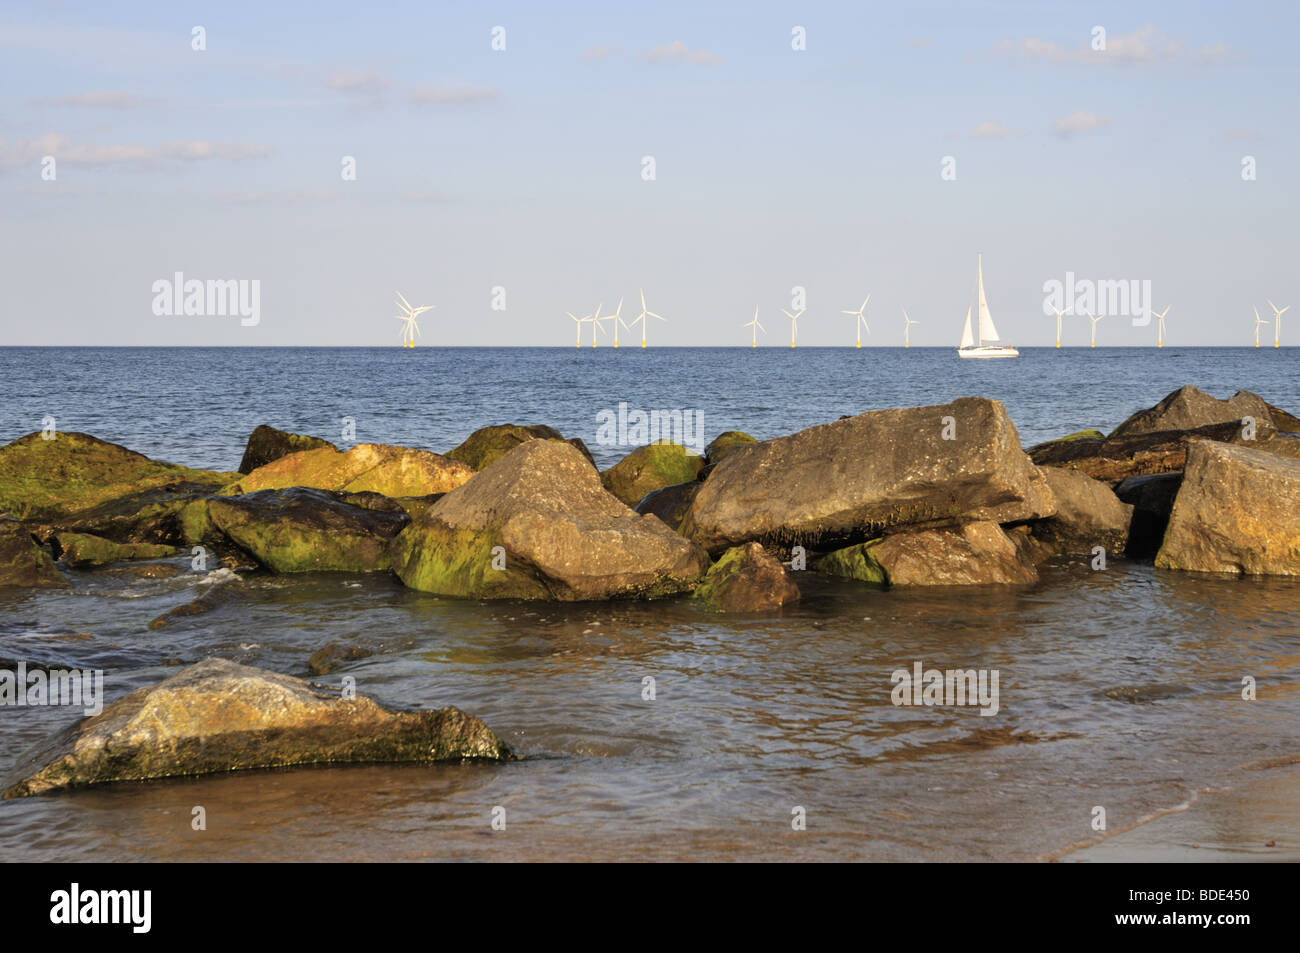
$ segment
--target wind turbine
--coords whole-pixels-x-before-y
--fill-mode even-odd
[[[398,307],[406,313],[396,317],[404,322],[403,333],[403,347],[414,347],[415,335],[419,333],[418,324],[415,319],[418,315],[433,309],[435,306],[428,306],[412,307],[400,292],[396,292]]]
[[[1062,318],[1065,313],[1069,313],[1068,309],[1064,311],[1053,307],[1052,309],[1056,314],[1057,321],[1056,330],[1056,347],[1059,348],[1063,345],[1061,343],[1062,329]]]
[[[1268,299],[1269,306],[1275,311],[1275,348],[1280,347],[1280,324],[1281,315],[1287,310],[1289,310],[1289,305],[1279,309]]]
[[[614,321],[614,326],[613,347],[618,349],[619,343],[618,330],[621,323],[625,325],[621,318],[621,306],[623,302],[622,296],[614,314],[606,317],[612,317]]]
[[[594,348],[598,346],[596,332],[605,333],[600,322],[608,318],[610,316],[600,316],[599,312],[604,303],[602,301],[598,306],[593,315],[586,319],[592,322],[593,327],[592,342],[591,346]]]
[[[575,346],[581,348],[581,325],[590,319],[585,316],[581,318],[574,315],[570,312],[565,312],[576,323],[575,332],[576,335]]]
[[[859,309],[855,311],[842,310],[841,313],[856,317],[857,333],[857,338],[856,347],[861,348],[861,330],[866,324],[864,316],[864,312],[870,297],[869,294]],[[869,326],[867,328],[868,335],[870,333]]]
[[[1255,344],[1256,348],[1260,348],[1260,334],[1259,329],[1261,325],[1266,325],[1266,320],[1260,318],[1257,307],[1253,307],[1255,318]]]
[[[1163,348],[1163,340],[1165,333],[1165,317],[1172,306],[1167,306],[1164,312],[1154,312],[1154,308],[1152,311],[1158,322],[1158,337],[1157,346]]]
[[[757,348],[757,334],[760,329],[766,334],[764,327],[758,321],[758,305],[755,309],[754,318],[749,322],[745,323],[742,327],[753,327],[752,340],[752,347]]]
[[[910,348],[910,326],[914,324],[919,324],[920,322],[912,320],[907,314],[906,309],[902,308],[905,320],[905,329],[904,344],[905,348]]]
[[[649,312],[646,306],[643,288],[640,293],[642,304],[642,310],[638,317],[632,320],[627,326],[629,330],[639,321],[641,324],[642,337],[641,346],[643,348],[647,347],[646,336],[646,317],[654,317],[659,320],[666,321],[663,317],[653,312]]]
[[[1090,347],[1095,348],[1096,326],[1099,321],[1105,316],[1103,315],[1094,316],[1085,310],[1085,314],[1088,316],[1091,323],[1091,340]]]
[[[792,335],[791,348],[796,347],[797,329],[797,320],[805,313],[806,309],[800,309],[797,313],[793,314],[783,309],[781,310],[792,321]]]

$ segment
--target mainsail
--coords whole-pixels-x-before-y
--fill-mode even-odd
[[[966,348],[974,345],[974,340],[972,332],[971,317],[971,309],[969,306],[966,317],[961,339],[960,348]]]
[[[979,336],[981,345],[987,342],[999,342],[999,336],[990,314],[986,299],[982,275],[982,253],[978,260],[978,306]],[[967,346],[964,337],[962,346]]]

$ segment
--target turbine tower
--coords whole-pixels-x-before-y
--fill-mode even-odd
[[[1275,314],[1275,348],[1280,347],[1280,333],[1281,315],[1287,310],[1289,310],[1289,305],[1279,309],[1269,300],[1267,301]]]
[[[403,347],[415,348],[415,335],[420,334],[418,324],[415,319],[418,315],[433,309],[435,306],[428,306],[412,307],[400,292],[395,292],[398,300],[397,305],[405,313],[396,317],[405,322],[402,330],[403,338]]]
[[[1068,309],[1064,311],[1053,307],[1057,319],[1056,326],[1056,349],[1062,346],[1061,340],[1062,336],[1062,318],[1065,313],[1069,313]]]
[[[581,325],[587,321],[588,317],[585,316],[581,318],[574,315],[570,312],[566,312],[571,319],[576,323],[575,330],[576,337],[575,346],[581,348]]]
[[[914,324],[919,324],[920,322],[912,320],[908,315],[905,308],[902,308],[905,320],[904,348],[910,348],[910,326]]]
[[[602,301],[598,306],[593,315],[585,320],[590,320],[593,326],[592,343],[593,348],[597,347],[597,331],[604,334],[603,325],[599,324],[609,316],[600,316],[599,312],[604,303]]]
[[[614,325],[613,348],[619,348],[619,342],[618,331],[620,324],[624,324],[621,318],[621,306],[624,298],[620,297],[618,305],[615,312],[612,316],[608,316],[614,318]]]
[[[1165,317],[1172,306],[1167,306],[1164,312],[1152,312],[1157,319],[1158,323],[1158,337],[1157,346],[1163,348],[1163,341],[1165,334]]]
[[[757,334],[760,329],[766,334],[764,327],[758,321],[758,305],[755,309],[754,318],[749,322],[745,323],[742,327],[749,327],[753,328],[752,337],[752,347],[757,348]]]
[[[857,335],[856,347],[861,348],[861,330],[866,324],[864,316],[864,312],[870,297],[869,294],[857,311],[841,310],[844,315],[856,316]],[[867,328],[868,335],[870,333],[869,326]]]
[[[647,346],[646,335],[646,317],[653,317],[662,321],[667,321],[663,317],[653,312],[649,312],[646,306],[643,288],[640,292],[642,304],[642,310],[638,317],[632,320],[627,326],[629,330],[639,321],[641,324],[642,337],[641,344],[642,349]]]
[[[797,320],[805,313],[806,309],[800,309],[797,313],[793,314],[782,309],[782,312],[792,321],[792,335],[791,348],[797,347],[796,341],[797,337]]]
[[[1095,348],[1096,328],[1097,324],[1105,315],[1092,316],[1090,312],[1084,311],[1091,323],[1091,338],[1090,347]]]
[[[1259,315],[1257,307],[1253,307],[1255,318],[1255,347],[1260,348],[1260,327],[1267,324],[1266,320],[1261,318]]]

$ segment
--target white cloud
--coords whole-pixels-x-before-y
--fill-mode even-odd
[[[0,139],[0,167],[15,167],[39,160],[46,155],[53,155],[59,163],[83,165],[144,164],[163,160],[184,161],[219,159],[235,161],[266,156],[272,152],[271,145],[252,143],[220,143],[204,140],[178,140],[157,145],[127,144],[105,145],[72,141],[69,137],[55,133],[48,133],[36,139],[11,141]]]
[[[652,49],[643,55],[646,62],[652,64],[663,62],[683,62],[707,65],[712,65],[722,62],[721,57],[706,50],[690,50],[682,40],[675,40],[668,44]]]
[[[1112,117],[1106,116],[1099,116],[1093,112],[1080,110],[1063,119],[1056,120],[1053,124],[1053,133],[1058,136],[1067,137],[1073,134],[1092,131],[1109,126],[1112,122]]]
[[[374,70],[367,71],[339,71],[332,74],[326,84],[329,89],[342,92],[355,93],[376,93],[388,87],[389,82],[386,76]]]
[[[970,132],[970,137],[977,139],[987,139],[1002,138],[1021,135],[1021,133],[995,121],[985,120],[976,125]]]
[[[157,102],[157,100],[139,97],[123,91],[108,90],[69,95],[31,101],[35,105],[44,106],[125,109],[139,108]]]
[[[466,104],[484,102],[494,100],[499,96],[499,89],[491,87],[448,86],[421,86],[412,92],[410,99],[412,103],[437,105],[444,104]]]
[[[1122,66],[1147,65],[1162,62],[1187,62],[1195,64],[1211,64],[1220,62],[1227,57],[1227,47],[1223,42],[1190,50],[1185,40],[1167,37],[1153,25],[1146,25],[1128,34],[1108,34],[1105,39],[1105,50],[1093,50],[1091,34],[1070,47],[1056,42],[1035,37],[1023,37],[1018,42],[1004,41],[994,46],[994,52],[1015,57],[1055,64],[1078,64],[1104,66]]]
[[[596,61],[610,58],[618,54],[620,48],[616,45],[599,44],[586,49],[583,54],[583,59],[590,61]]]
[[[308,201],[333,200],[337,197],[337,192],[331,188],[312,191],[265,192],[226,193],[218,196],[218,200],[226,204],[235,205],[296,204]]]

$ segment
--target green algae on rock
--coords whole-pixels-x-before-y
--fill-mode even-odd
[[[175,547],[164,544],[136,543],[117,543],[91,534],[62,532],[54,535],[53,542],[58,558],[71,568],[86,568],[104,566],[118,562],[156,559],[174,555],[177,551]]]
[[[484,427],[474,431],[459,445],[447,453],[446,457],[466,464],[476,471],[486,468],[519,444],[531,439],[546,439],[567,442],[574,446],[596,466],[585,444],[578,437],[566,441],[559,431],[545,425],[526,425],[503,424]]]
[[[242,770],[317,764],[513,760],[511,749],[480,720],[452,706],[433,711],[392,711],[363,696],[349,698],[298,679],[219,659],[209,659],[186,668],[158,684],[138,690],[105,707],[100,714],[81,719],[24,756],[3,783],[3,798],[30,796],[103,783],[201,775]]]
[[[748,434],[740,431],[725,431],[718,436],[705,447],[704,455],[707,466],[714,466],[736,449],[757,444],[757,439]]]
[[[628,506],[635,507],[639,501],[649,493],[673,485],[695,480],[704,465],[704,458],[688,451],[682,445],[665,440],[637,448],[601,475],[601,481],[607,490]]]
[[[35,541],[27,528],[12,520],[0,519],[0,587],[49,588],[69,588],[70,584],[58,570],[48,552]]]
[[[708,571],[690,598],[709,609],[722,612],[773,612],[800,599],[799,590],[782,564],[759,544],[751,542],[728,550]]]
[[[888,586],[950,586],[1024,584],[1038,581],[1037,570],[1022,557],[1015,544],[997,523],[990,521],[975,521],[958,526],[933,529],[907,529],[830,553],[813,564],[818,571]]]
[[[250,435],[238,470],[239,474],[249,474],[254,470],[292,453],[308,450],[326,448],[337,451],[336,445],[323,439],[312,436],[294,434],[265,425],[258,425]]]
[[[221,489],[223,495],[235,495],[263,490],[308,487],[332,491],[359,492],[375,492],[391,498],[417,497],[446,492],[469,480],[475,472],[465,464],[427,451],[382,444],[359,444],[345,452],[324,448],[291,453],[256,470]]]

